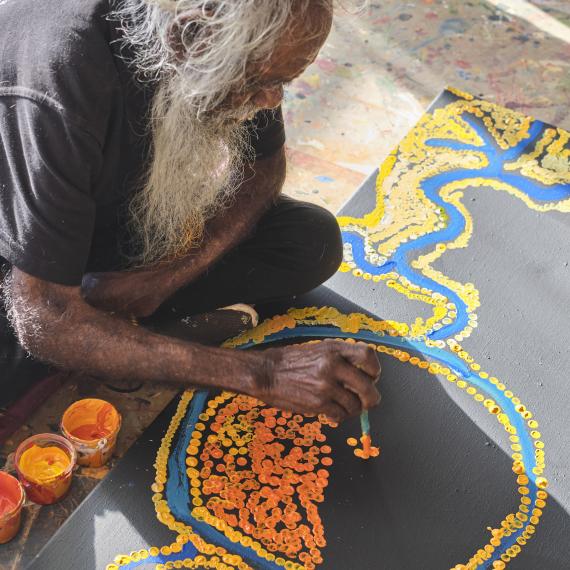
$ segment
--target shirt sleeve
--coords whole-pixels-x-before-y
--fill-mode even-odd
[[[86,131],[67,117],[64,110],[46,96],[39,94],[25,97],[5,95],[0,96],[0,255],[11,265],[41,279],[65,285],[80,285],[89,253],[95,219],[95,204],[91,195],[92,181],[102,164],[102,152],[96,140]]]
[[[250,133],[250,138],[252,146],[255,152],[256,159],[261,159],[271,156],[285,144],[285,133],[282,108],[280,107],[274,110],[263,110],[257,113],[255,117],[249,122],[248,126]]]

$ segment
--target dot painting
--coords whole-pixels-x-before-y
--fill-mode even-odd
[[[381,283],[413,302],[429,306],[431,316],[410,321],[380,320],[361,313],[344,313],[331,306],[294,308],[225,343],[226,347],[240,350],[277,342],[303,343],[328,338],[368,344],[383,357],[423,371],[427,378],[436,376],[481,406],[501,428],[511,450],[511,488],[504,490],[516,497],[516,508],[485,528],[486,541],[471,544],[471,555],[451,569],[506,568],[535,536],[548,501],[545,442],[530,402],[523,402],[508,386],[508,378],[498,378],[461,344],[478,328],[477,310],[482,302],[476,283],[464,283],[433,268],[435,261],[451,250],[468,247],[473,235],[473,220],[463,198],[466,187],[507,193],[538,213],[570,210],[570,134],[532,119],[450,88],[440,104],[435,103],[379,168],[374,209],[362,216],[340,216],[345,255],[339,271],[371,283]],[[328,536],[318,509],[327,498],[327,490],[336,460],[328,439],[337,426],[323,416],[307,417],[275,409],[249,397],[222,392],[200,390],[184,392],[158,451],[154,465],[157,475],[150,491],[158,520],[176,535],[173,543],[117,555],[107,566],[106,570],[132,569],[144,562],[160,570],[171,568],[251,569],[256,568],[309,570],[327,566],[323,553]],[[345,441],[355,463],[367,456],[371,462],[382,452],[356,433]]]

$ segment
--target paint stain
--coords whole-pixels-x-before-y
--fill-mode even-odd
[[[316,60],[316,64],[317,66],[324,71],[326,71],[330,72],[335,70],[337,66],[335,62],[334,62],[330,59],[324,58]]]
[[[323,183],[330,183],[334,182],[334,178],[324,175],[318,175],[320,176],[316,176],[315,179]]]
[[[449,18],[442,23],[440,27],[440,32],[444,35],[450,36],[462,34],[466,32],[469,26],[463,19],[459,18]]]

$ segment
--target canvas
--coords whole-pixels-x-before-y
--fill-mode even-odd
[[[328,284],[289,306],[281,306],[257,328],[225,343],[229,349],[255,349],[275,343],[317,342],[327,338],[366,342],[379,352],[383,368],[381,405],[370,413],[372,442],[380,446],[380,457],[359,458],[360,423],[355,419],[338,426],[324,417],[306,417],[272,409],[251,398],[206,390],[187,391],[171,404],[48,544],[31,566],[34,570],[163,568],[268,569],[405,569],[474,568],[565,569],[570,559],[570,500],[567,372],[570,368],[568,321],[570,217],[570,136],[567,132],[449,88],[438,98],[414,128],[342,210],[339,217],[345,246],[341,270]]]

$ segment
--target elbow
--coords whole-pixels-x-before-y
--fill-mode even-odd
[[[3,299],[6,307],[8,320],[21,347],[36,359],[51,361],[55,360],[50,353],[54,343],[49,341],[59,336],[59,329],[58,325],[64,318],[67,308],[59,303],[53,303],[42,297],[30,295],[28,291],[20,287],[15,287],[13,283],[4,283],[3,290]]]
[[[34,306],[23,306],[20,304],[13,305],[9,308],[8,315],[9,321],[15,333],[17,339],[19,343],[30,355],[39,359],[45,359],[44,341],[45,337],[46,326],[40,312]]]
[[[80,298],[79,286],[72,288],[44,281],[13,268],[2,284],[2,291],[9,320],[21,346],[35,358],[60,366],[66,366],[65,357],[70,353],[69,348],[77,328],[76,307]]]

